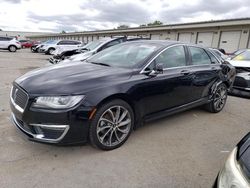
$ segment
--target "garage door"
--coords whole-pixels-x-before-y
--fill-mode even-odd
[[[160,34],[151,34],[151,40],[160,40]]]
[[[220,48],[224,49],[227,53],[231,53],[237,50],[238,50],[241,34],[241,31],[224,31],[226,32],[222,32],[221,35],[219,48]]]
[[[200,32],[202,33],[198,33],[197,44],[201,45],[205,47],[210,47],[212,46],[213,36],[213,32]]]
[[[189,43],[191,42],[191,33],[179,33],[178,37],[178,41]]]
[[[97,36],[93,36],[93,41],[98,40],[98,37]]]

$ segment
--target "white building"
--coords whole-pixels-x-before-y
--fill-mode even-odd
[[[29,36],[28,38],[36,40],[59,39],[68,39],[81,40],[87,42],[95,40],[100,37],[128,35],[129,36],[145,36],[155,40],[176,40],[191,43],[199,44],[207,47],[222,48],[226,50],[226,52],[232,52],[236,50],[246,48],[250,48],[250,18],[243,18],[239,19],[217,20],[210,21],[190,23],[174,24],[151,27],[140,27],[124,29],[107,30],[91,31],[81,32],[77,32],[62,34],[49,34],[37,35]]]

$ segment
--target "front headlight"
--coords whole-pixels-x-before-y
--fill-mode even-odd
[[[37,108],[55,109],[65,109],[73,107],[78,104],[82,99],[83,101],[84,96],[82,95],[80,96],[51,96],[41,97],[37,97],[35,101],[33,102],[32,107]]]
[[[249,186],[250,186],[243,173],[239,164],[236,159],[237,149],[238,148],[235,148],[227,160],[224,167],[220,172],[218,178],[218,188],[249,188]]]

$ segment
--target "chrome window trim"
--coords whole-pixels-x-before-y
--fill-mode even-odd
[[[12,120],[13,124],[19,128],[20,129],[27,134],[31,136],[36,140],[51,143],[56,143],[63,139],[64,137],[67,133],[70,127],[69,125],[56,125],[40,124],[28,124],[31,126],[36,126],[50,129],[55,130],[59,130],[64,129],[63,134],[62,132],[61,136],[56,139],[50,139],[44,138],[44,135],[42,134],[34,134],[30,132],[29,132],[22,128],[22,127],[18,122],[14,114],[12,112]]]
[[[158,57],[158,56],[166,50],[171,48],[172,47],[181,46],[186,47],[184,46],[189,47],[189,46],[194,47],[200,48],[204,50],[205,50],[204,48],[195,46],[193,45],[178,44],[174,44],[176,45],[169,46],[160,51],[154,58],[149,61],[150,62],[146,64],[140,72],[140,74],[144,74],[149,72],[144,70]],[[168,68],[164,68],[163,70],[165,70],[163,71],[168,70],[182,68],[188,68],[202,66],[218,65],[221,65],[217,63],[215,64],[210,63],[212,64],[208,64],[192,65],[180,66]],[[219,62],[220,62],[217,57],[213,54],[212,54],[218,61]]]
[[[152,59],[144,66],[140,72],[140,74],[144,74],[148,72],[149,71],[145,71],[145,70],[158,56],[162,53],[168,49],[172,48],[173,47],[179,46],[183,46],[184,49],[185,44],[176,44],[174,45],[168,46],[163,49],[152,58],[154,59]],[[175,68],[178,68],[176,67],[173,67],[169,68],[164,68],[163,70]],[[184,67],[186,67],[185,65]]]

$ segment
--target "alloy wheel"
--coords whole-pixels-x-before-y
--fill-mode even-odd
[[[16,47],[14,46],[10,46],[10,50],[11,52],[15,52],[16,51]]]
[[[100,143],[101,142],[103,145],[108,146],[115,146],[122,142],[128,135],[130,131],[132,122],[130,113],[127,109],[121,106],[112,106],[103,113],[100,118],[98,122],[96,132],[97,130],[97,137]]]
[[[218,111],[220,111],[224,106],[226,102],[227,94],[227,89],[224,87],[219,87],[215,94],[214,101],[214,108]]]

